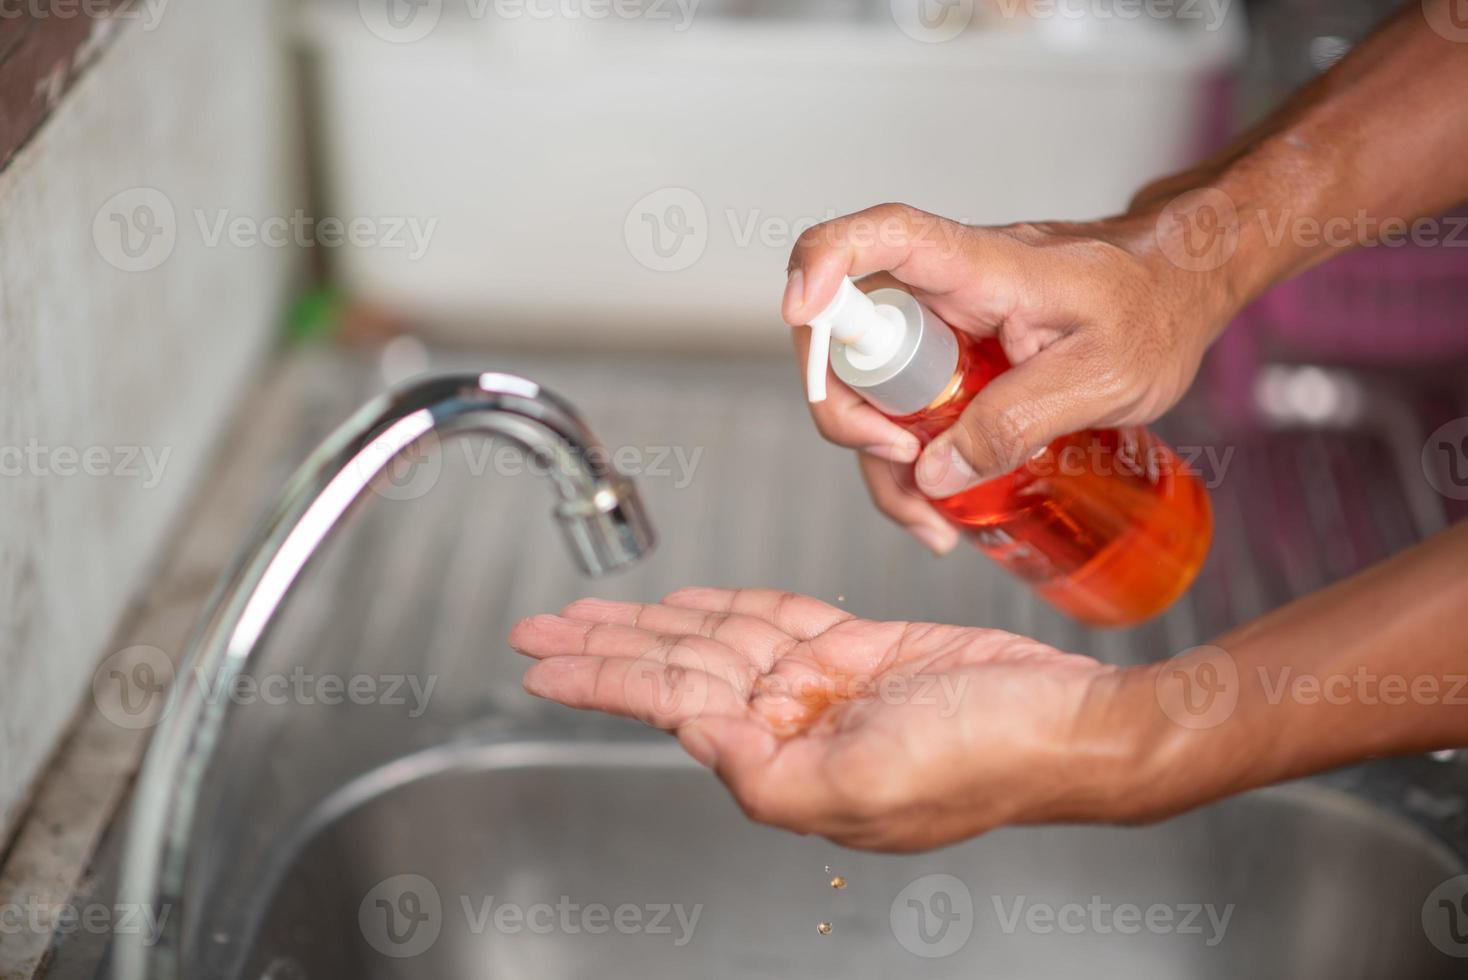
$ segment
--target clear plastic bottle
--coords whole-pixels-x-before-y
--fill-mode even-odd
[[[1162,612],[1188,589],[1206,558],[1212,539],[1212,509],[1206,489],[1166,444],[1141,427],[1087,430],[1057,439],[1015,471],[934,503],[986,554],[1061,611],[1091,625],[1115,627],[1138,623]],[[1011,366],[997,341],[955,331],[905,291],[884,288],[866,296],[847,279],[832,304],[812,321],[813,337],[807,382],[812,402],[824,399],[827,360],[841,380],[926,444],[953,424],[983,386]]]

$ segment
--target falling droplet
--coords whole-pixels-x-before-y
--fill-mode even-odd
[[[847,884],[845,877],[840,875],[834,875],[830,881],[830,886],[834,889],[840,890],[845,888]]]
[[[828,921],[824,921],[819,923],[817,928],[819,933],[822,935],[830,935],[832,931],[832,923]]]
[[[838,595],[837,601],[843,603],[847,600],[845,595]]]

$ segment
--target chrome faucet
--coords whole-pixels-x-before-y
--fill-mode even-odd
[[[530,380],[505,374],[439,377],[416,383],[366,405],[316,450],[294,476],[239,563],[216,594],[179,669],[178,678],[146,758],[134,800],[121,882],[122,898],[146,908],[178,910],[187,907],[184,897],[198,790],[210,766],[229,700],[208,698],[201,678],[228,690],[251,666],[261,639],[295,582],[333,529],[395,461],[433,436],[473,432],[502,436],[518,444],[545,466],[558,497],[554,514],[581,569],[597,577],[636,562],[654,547],[654,536],[633,483],[610,466],[610,456],[568,403]],[[114,962],[119,979],[176,980],[184,925],[171,915],[155,942],[147,944],[119,935]]]

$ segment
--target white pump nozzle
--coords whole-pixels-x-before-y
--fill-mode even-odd
[[[826,400],[826,378],[832,341],[849,346],[853,360],[858,358],[873,366],[883,363],[895,353],[901,345],[907,326],[905,318],[901,311],[891,306],[878,306],[848,278],[844,278],[833,301],[809,322],[812,335],[807,364],[807,385],[809,402],[816,403]]]

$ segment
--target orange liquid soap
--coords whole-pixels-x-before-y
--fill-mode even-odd
[[[1207,490],[1170,447],[1142,427],[1088,430],[1060,438],[1011,473],[934,503],[982,551],[1062,612],[1093,626],[1120,627],[1142,622],[1164,611],[1191,586],[1211,547],[1213,517]],[[1011,366],[998,341],[955,331],[905,291],[882,288],[866,297],[847,279],[830,306],[812,321],[813,337],[807,382],[813,402],[824,399],[826,356],[839,378],[925,444],[953,425],[981,388]]]

